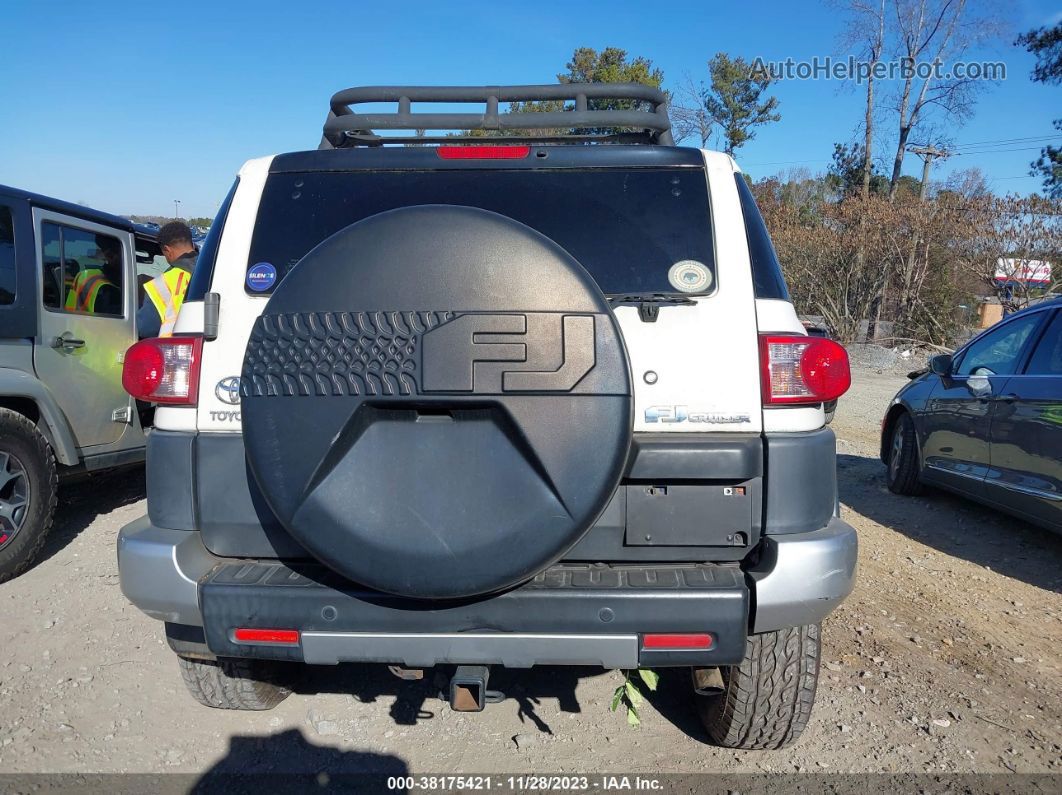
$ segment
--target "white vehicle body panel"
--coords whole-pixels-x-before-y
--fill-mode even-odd
[[[703,151],[710,196],[714,244],[716,269],[714,291],[689,305],[661,306],[655,323],[640,320],[636,306],[626,305],[615,308],[630,359],[635,403],[635,432],[721,432],[802,431],[821,427],[825,419],[821,407],[762,409],[758,333],[764,331],[804,333],[791,302],[755,299],[745,227],[734,177],[739,171],[732,158],[722,153]],[[240,374],[246,344],[254,322],[268,299],[247,294],[243,283],[260,200],[273,157],[268,157],[248,161],[239,172],[240,182],[230,206],[217,254],[210,290],[221,295],[218,338],[205,343],[200,376],[198,408],[159,407],[155,424],[159,429],[222,432],[241,432],[239,406],[222,400],[215,390],[221,380]],[[203,331],[202,302],[187,302],[176,323],[179,334]]]
[[[763,430],[767,433],[813,431],[825,425],[825,413],[821,404],[807,406],[781,406],[773,408],[763,408]],[[757,299],[755,303],[759,333],[806,334],[806,330],[801,322],[791,302],[772,299]]]
[[[216,384],[224,378],[240,374],[246,344],[254,321],[265,306],[266,299],[247,295],[244,286],[247,259],[261,196],[272,160],[272,156],[248,161],[239,172],[239,184],[232,200],[218,247],[211,290],[221,295],[218,338],[204,343],[200,375],[198,408],[160,407],[156,414],[156,427],[169,430],[195,430],[215,432],[238,432],[242,429],[239,417],[239,406],[222,402],[215,393]],[[176,327],[178,333],[203,332],[203,312],[201,303],[193,310],[191,302],[182,307]]]
[[[661,306],[656,323],[641,322],[635,306],[621,306],[616,309],[630,358],[635,396],[635,432],[703,432],[708,431],[759,432],[762,428],[758,347],[753,287],[743,220],[734,179],[736,168],[731,157],[707,150],[704,154],[711,206],[716,268],[715,292],[696,299],[696,306]],[[656,373],[656,383],[647,383],[645,373]]]

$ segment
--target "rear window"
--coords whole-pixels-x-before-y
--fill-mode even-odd
[[[669,281],[669,271],[678,263],[692,261],[706,267],[711,277],[702,294],[714,289],[715,273],[707,183],[702,169],[641,169],[470,171],[335,172],[270,175],[263,192],[248,261],[248,293],[269,294],[274,286],[272,272],[281,278],[312,248],[344,227],[380,212],[413,205],[440,204],[472,206],[496,212],[526,224],[561,245],[586,268],[606,294],[678,291]]]
[[[755,294],[757,298],[788,300],[789,296],[780,265],[768,232],[751,190],[741,173],[735,175],[746,230]]]
[[[8,305],[14,303],[16,291],[16,267],[13,214],[8,206],[0,205],[0,305]]]

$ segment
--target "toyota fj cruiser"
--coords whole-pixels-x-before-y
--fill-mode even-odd
[[[834,439],[821,408],[850,384],[845,350],[830,340],[806,335],[791,303],[766,230],[742,175],[729,155],[673,146],[664,95],[643,85],[567,85],[474,88],[362,87],[334,95],[319,149],[251,160],[242,168],[204,244],[173,338],[141,341],[125,357],[125,383],[136,398],[161,404],[148,443],[148,515],[121,530],[118,553],[123,592],[142,611],[162,621],[191,693],[209,707],[265,710],[287,696],[291,663],[383,662],[407,677],[428,666],[453,671],[448,696],[455,709],[481,710],[488,697],[488,666],[590,665],[614,668],[681,666],[693,669],[692,693],[711,738],[733,748],[779,748],[798,738],[811,712],[820,660],[820,621],[850,593],[856,562],[856,533],[838,517]],[[530,100],[569,103],[553,113],[499,113],[499,103]],[[485,103],[485,113],[412,112],[422,103]],[[352,104],[397,102],[397,113],[356,113]],[[444,129],[499,133],[496,137],[423,134]]]
[[[122,385],[122,357],[137,338],[135,323],[139,278],[151,276],[160,253],[153,232],[119,217],[63,201],[0,185],[0,583],[21,573],[31,565],[51,529],[59,481],[144,461],[145,447],[142,418]]]

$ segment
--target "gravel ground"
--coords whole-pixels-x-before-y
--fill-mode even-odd
[[[863,367],[837,413],[840,485],[845,517],[861,531],[859,584],[849,601],[824,624],[824,658],[817,705],[807,732],[794,748],[778,752],[734,752],[709,746],[691,708],[687,681],[680,671],[666,671],[637,731],[607,709],[619,674],[555,668],[494,674],[491,683],[511,696],[480,715],[458,715],[432,696],[432,684],[396,680],[383,667],[349,666],[307,671],[295,695],[269,713],[216,712],[195,704],[184,691],[173,655],[163,642],[159,625],[127,604],[118,589],[114,542],[120,527],[145,511],[142,475],[128,473],[64,491],[55,533],[36,568],[0,588],[0,772],[310,771],[445,772],[617,771],[631,772],[1062,772],[1062,679],[1058,652],[1062,638],[1062,539],[943,493],[905,499],[887,493],[876,453],[878,423],[888,400],[905,379],[890,370]]]

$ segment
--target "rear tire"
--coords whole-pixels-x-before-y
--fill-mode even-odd
[[[33,422],[23,415],[6,408],[0,408],[0,584],[19,575],[29,568],[41,550],[52,526],[56,504],[58,486],[56,464],[50,445]]]
[[[196,659],[178,656],[183,680],[192,696],[203,705],[219,709],[248,710],[259,711],[273,709],[293,692],[278,681],[281,672],[278,664],[267,661],[231,658],[222,658],[215,660]]]
[[[892,422],[886,475],[888,488],[894,493],[904,495],[916,495],[922,492],[923,486],[920,480],[918,443],[913,420],[907,412],[903,412]]]
[[[815,700],[820,660],[820,625],[813,624],[754,635],[749,638],[742,664],[721,668],[724,690],[720,695],[695,696],[701,719],[712,741],[724,747],[751,750],[773,750],[783,748],[795,742],[806,727]]]

